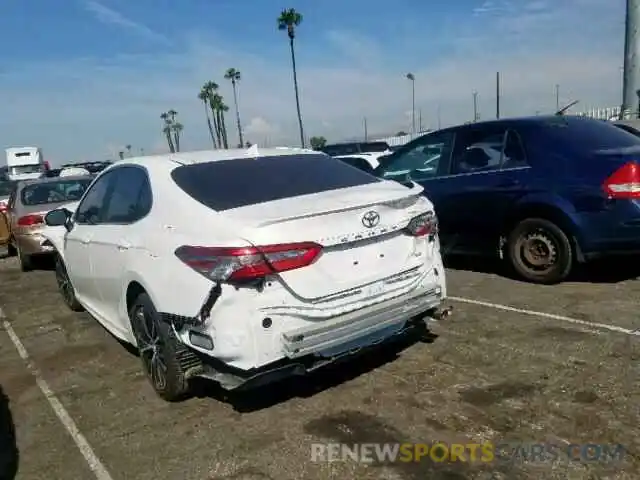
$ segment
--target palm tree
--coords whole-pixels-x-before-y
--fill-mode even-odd
[[[229,107],[224,104],[223,97],[217,93],[214,93],[211,99],[211,108],[214,114],[216,133],[219,145],[228,150],[228,143],[224,113],[229,110]]]
[[[169,149],[171,153],[175,153],[175,149],[172,138],[171,134],[172,130],[171,131],[172,123],[171,112],[163,112],[159,117],[164,121],[162,130],[166,137]]]
[[[212,81],[207,81],[203,86],[201,90],[202,92],[206,92],[206,96],[211,114],[213,126],[213,130],[215,133],[217,140],[217,144],[216,148],[222,148],[222,142],[220,128],[218,123],[218,119],[216,103],[216,97],[219,86],[218,84]]]
[[[225,74],[224,78],[231,81],[233,90],[234,98],[234,102],[236,117],[238,131],[239,141],[239,145],[242,146],[244,142],[243,141],[243,136],[242,132],[240,116],[239,112],[237,92],[237,84],[241,78],[241,72],[233,68],[229,68]]]
[[[182,130],[183,132],[184,127],[181,123],[176,121],[172,125],[172,129],[174,137],[174,142],[176,152],[180,152],[180,137]]]
[[[199,94],[198,93],[198,98],[203,102],[208,128],[213,146],[214,150],[217,146],[215,139],[211,118],[208,104],[210,95],[208,90],[206,90],[203,85]]]
[[[295,57],[294,42],[296,29],[301,23],[303,18],[301,14],[291,7],[290,9],[283,10],[277,20],[278,26],[278,30],[284,31],[286,30],[289,39],[292,63],[294,87],[298,119],[301,144],[304,149],[305,146],[305,140],[301,113],[299,97],[299,92],[297,78],[297,74]]]

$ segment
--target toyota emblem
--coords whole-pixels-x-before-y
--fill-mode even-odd
[[[378,213],[374,211],[370,211],[366,213],[365,213],[362,218],[362,223],[365,227],[370,228],[372,228],[378,225],[380,221],[380,217]]]

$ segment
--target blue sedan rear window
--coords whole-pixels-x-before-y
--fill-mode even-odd
[[[266,157],[226,160],[180,166],[173,170],[171,174],[174,181],[180,188],[197,201],[214,210],[219,211],[288,198],[345,188],[376,183],[382,180],[323,154],[298,154]]]
[[[576,117],[563,119],[561,116],[557,121],[553,120],[543,123],[545,133],[550,141],[557,141],[575,151],[592,153],[596,151],[632,147],[640,147],[640,138],[608,122]]]

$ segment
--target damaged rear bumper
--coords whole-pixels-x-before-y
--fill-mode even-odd
[[[290,339],[288,344],[283,345],[286,352],[286,358],[265,366],[249,370],[236,369],[212,357],[193,352],[200,358],[200,366],[189,371],[189,376],[209,379],[217,382],[226,390],[248,390],[283,380],[289,377],[306,375],[322,367],[348,360],[377,348],[398,342],[434,338],[429,329],[429,323],[443,320],[449,316],[451,309],[443,307],[442,300],[426,305],[423,298],[421,306],[404,303],[405,310],[396,310],[393,317],[395,305],[391,305],[383,311],[376,311],[369,323],[373,325],[377,321],[377,329],[367,332],[358,321],[350,325],[344,324],[341,328],[348,328],[352,333],[334,341],[322,343],[320,339],[325,332],[315,331],[312,337],[299,333],[297,338],[291,339],[292,333],[287,333]],[[393,315],[383,320],[382,315]],[[400,314],[405,320],[397,320]],[[330,330],[334,335],[336,331]]]

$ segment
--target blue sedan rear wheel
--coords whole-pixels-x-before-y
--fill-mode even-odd
[[[573,266],[573,251],[570,239],[557,225],[548,220],[540,218],[530,218],[522,221],[516,225],[508,237],[507,246],[508,257],[512,267],[519,276],[533,283],[548,284],[554,284],[563,281],[569,274]]]

